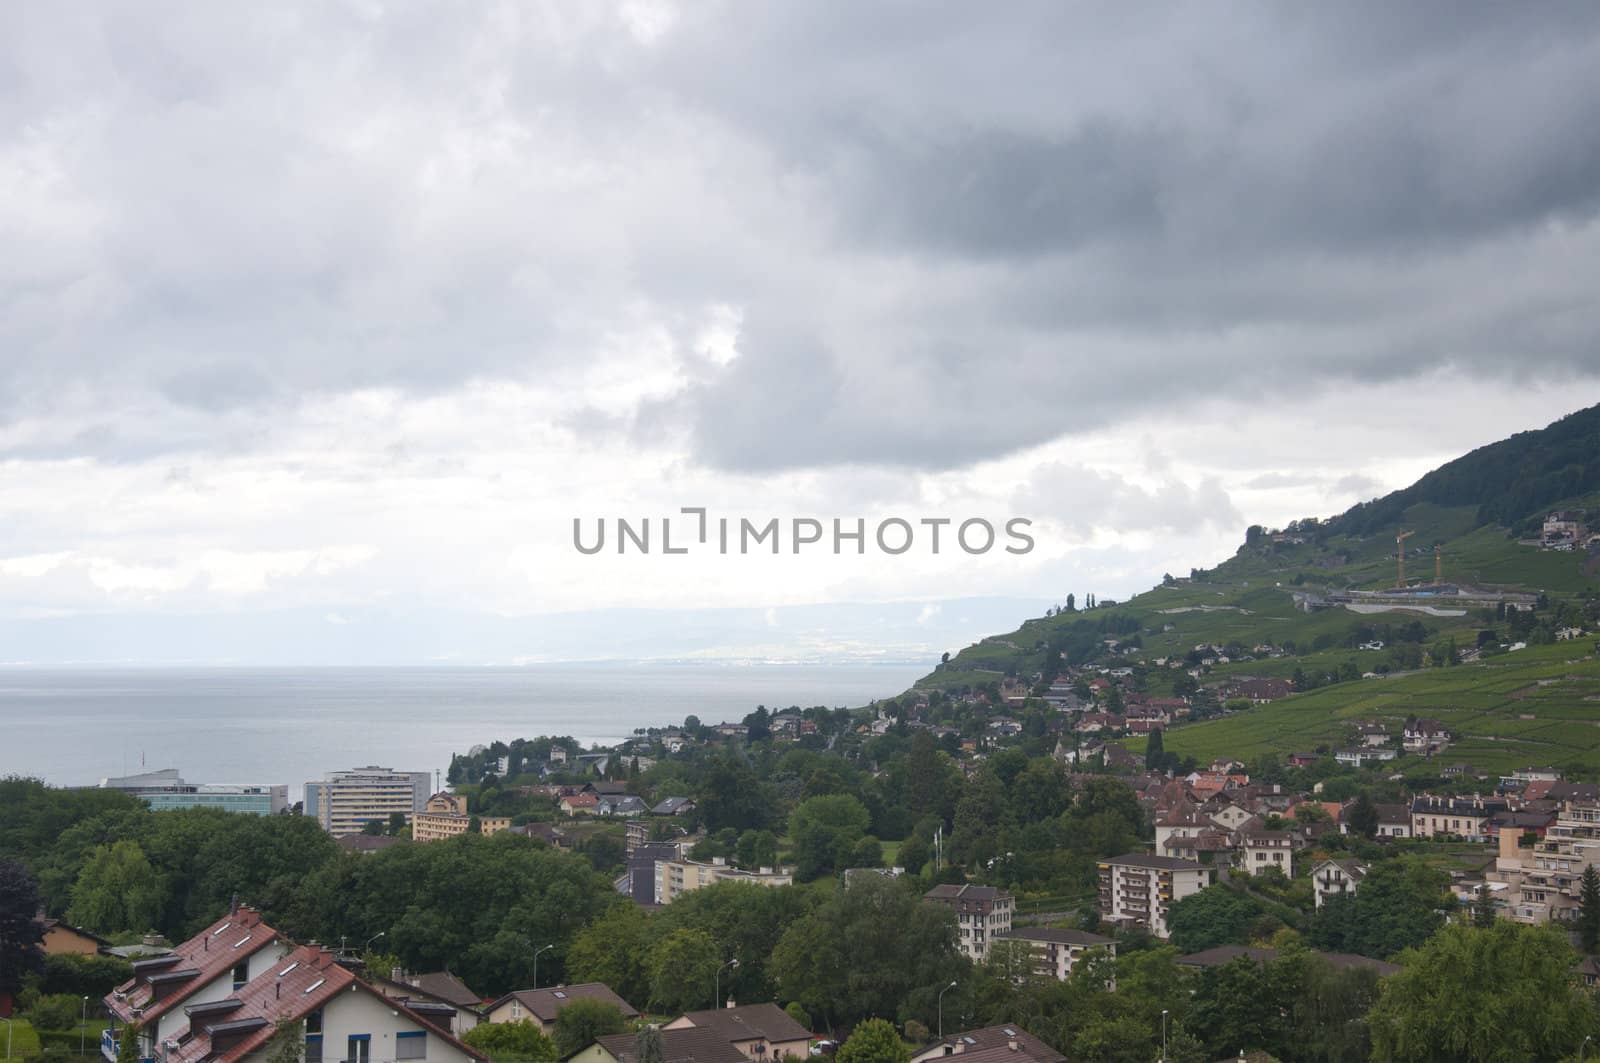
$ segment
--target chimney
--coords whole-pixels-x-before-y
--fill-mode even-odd
[[[1020,1050],[1020,1046],[1018,1040],[1013,1037],[1008,1042],[1009,1051],[1016,1052]]]

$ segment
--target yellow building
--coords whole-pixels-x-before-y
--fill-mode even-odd
[[[423,810],[413,817],[412,836],[414,841],[423,842],[440,840],[468,833],[473,818],[467,813],[467,799],[463,796],[440,792],[429,798]],[[487,835],[510,829],[511,817],[479,817],[479,833]]]
[[[792,869],[776,868],[762,868],[754,872],[734,868],[719,857],[708,863],[681,858],[676,860],[658,860],[655,864],[655,899],[658,904],[667,904],[683,893],[719,882],[733,881],[771,887],[789,885],[793,882]]]

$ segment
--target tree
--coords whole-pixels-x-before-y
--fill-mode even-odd
[[[1385,979],[1380,998],[1368,1016],[1373,1042],[1373,1059],[1395,1063],[1449,1059],[1475,1063],[1507,1060],[1560,1059],[1574,1055],[1585,1038],[1600,1031],[1589,997],[1572,976],[1576,957],[1558,929],[1499,920],[1489,929],[1457,924],[1447,926],[1418,948],[1406,951],[1402,971]]]
[[[831,874],[848,866],[853,849],[864,837],[871,821],[870,813],[858,799],[847,794],[832,794],[810,798],[797,806],[789,818],[789,831],[796,863],[796,877],[803,882]]]
[[[910,1050],[901,1039],[893,1024],[884,1019],[872,1018],[858,1024],[836,1054],[838,1063],[909,1063]]]
[[[665,1063],[665,1047],[660,1027],[655,1024],[647,1024],[638,1031],[635,1041],[635,1063]]]
[[[554,1046],[559,1057],[564,1058],[580,1051],[599,1038],[623,1032],[626,1027],[626,1021],[619,1008],[610,1002],[588,998],[572,999],[557,1011],[554,1023]]]
[[[386,834],[393,836],[398,836],[406,829],[406,817],[404,813],[396,811],[390,813],[387,824]]]
[[[667,934],[651,948],[648,963],[650,974],[650,993],[648,998],[655,1010],[663,1012],[682,1012],[706,1005],[714,993],[713,983],[721,963],[715,942],[707,932],[697,929],[678,929]]]
[[[1497,911],[1493,895],[1488,888],[1487,882],[1480,885],[1472,907],[1472,917],[1473,925],[1480,928],[1485,928],[1493,925],[1497,917]]]
[[[811,1015],[830,1027],[848,1024],[871,1015],[903,1015],[927,1022],[936,1018],[936,990],[954,979],[965,967],[955,950],[955,917],[948,909],[927,904],[901,881],[868,875],[832,892],[820,905],[794,922],[780,938],[770,960],[780,998],[799,1002]]]
[[[555,1043],[548,1037],[528,1018],[516,1022],[480,1023],[460,1037],[466,1044],[486,1054],[496,1063],[548,1063],[560,1058]],[[557,1024],[566,1009],[557,1014]]]
[[[1184,952],[1197,952],[1225,944],[1242,944],[1248,940],[1250,927],[1263,912],[1262,906],[1245,894],[1237,893],[1225,886],[1215,885],[1183,898],[1170,906],[1167,919],[1171,943]]]
[[[45,932],[36,918],[41,905],[37,883],[20,862],[13,860],[0,860],[0,992],[14,995],[22,990],[25,977],[43,969],[45,960],[41,944]]]
[[[274,1030],[265,1047],[265,1055],[266,1063],[299,1063],[304,1054],[304,1042],[301,1022],[287,1017],[280,1017],[274,1024]]]
[[[1308,933],[1309,943],[1323,951],[1350,952],[1385,959],[1407,947],[1422,944],[1444,921],[1439,911],[1453,905],[1445,874],[1418,861],[1403,859],[1382,860],[1372,866],[1356,893],[1331,897],[1317,910]]]
[[[647,964],[650,936],[649,918],[632,900],[613,907],[575,936],[567,954],[568,967],[575,981],[599,982],[610,987],[625,999],[643,1001],[649,998],[649,974]]]
[[[138,1063],[142,1055],[140,1045],[142,1030],[141,1024],[134,1022],[126,1025],[122,1028],[117,1043],[117,1052],[116,1063]]]
[[[1376,836],[1379,825],[1379,816],[1376,806],[1367,792],[1363,791],[1357,796],[1346,817],[1349,827],[1362,836],[1370,839]]]
[[[160,878],[138,843],[124,840],[98,847],[85,865],[72,891],[72,903],[67,914],[72,922],[100,932],[143,931],[155,926],[160,917],[164,891]]]
[[[1580,879],[1579,899],[1580,903],[1577,925],[1581,946],[1586,953],[1593,953],[1600,944],[1600,872],[1591,864],[1585,867]]]
[[[913,834],[901,844],[897,854],[897,862],[909,874],[918,875],[929,859],[929,846],[920,834]]]
[[[1153,729],[1150,733],[1148,738],[1145,757],[1145,764],[1146,770],[1160,770],[1164,762],[1164,744],[1161,729]]]

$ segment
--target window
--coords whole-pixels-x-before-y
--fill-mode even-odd
[[[232,975],[232,988],[235,990],[241,989],[248,981],[248,960],[238,964],[233,968]]]
[[[521,1016],[521,1007],[519,1001],[513,999],[511,1006],[511,1017],[513,1021],[520,1020]]]
[[[418,1060],[426,1058],[426,1033],[421,1031],[404,1031],[396,1033],[395,1060]]]
[[[347,1045],[346,1063],[370,1063],[370,1035],[366,1034],[352,1035],[348,1038]]]
[[[323,1055],[323,1037],[319,1034],[308,1034],[305,1043],[304,1063],[322,1063]]]
[[[305,1018],[305,1030],[308,1035],[320,1035],[323,1031],[323,1013],[320,1008],[307,1014]]]

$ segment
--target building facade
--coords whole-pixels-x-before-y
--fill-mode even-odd
[[[131,776],[102,778],[100,788],[117,790],[138,797],[156,811],[189,808],[217,808],[227,811],[258,815],[273,815],[285,812],[288,806],[288,786],[261,784],[200,784],[185,782],[175,767]]]
[[[1172,904],[1211,885],[1213,880],[1213,870],[1193,861],[1170,857],[1140,854],[1129,854],[1099,863],[1099,906],[1102,917],[1120,926],[1143,928],[1162,938],[1168,937],[1167,914]]]
[[[473,818],[467,811],[467,800],[465,796],[441,792],[430,797],[425,804],[423,810],[415,814],[412,821],[412,840],[419,842],[437,841],[465,834],[470,830]],[[512,817],[480,816],[478,820],[478,832],[486,836],[510,829]]]
[[[753,872],[740,869],[728,864],[724,858],[716,857],[710,863],[681,858],[655,861],[655,901],[659,904],[668,904],[684,893],[720,882],[732,881],[770,887],[790,885],[793,881],[793,869],[764,867]]]
[[[369,821],[387,824],[391,814],[398,812],[410,823],[415,815],[424,810],[431,790],[431,775],[427,772],[399,772],[385,767],[370,766],[363,768],[332,772],[319,781],[308,782],[305,787],[304,813],[318,820],[322,827],[335,837],[360,833]]]
[[[1027,946],[1032,952],[1034,974],[1063,981],[1067,980],[1074,968],[1087,955],[1095,952],[1115,959],[1116,945],[1113,938],[1078,930],[1024,927],[999,936],[998,940],[1018,942]]]
[[[958,947],[963,954],[976,962],[987,958],[990,943],[994,937],[1011,933],[1015,906],[1014,898],[1008,891],[994,887],[968,885],[940,884],[924,894],[924,901],[945,906],[955,913],[958,932]]]

